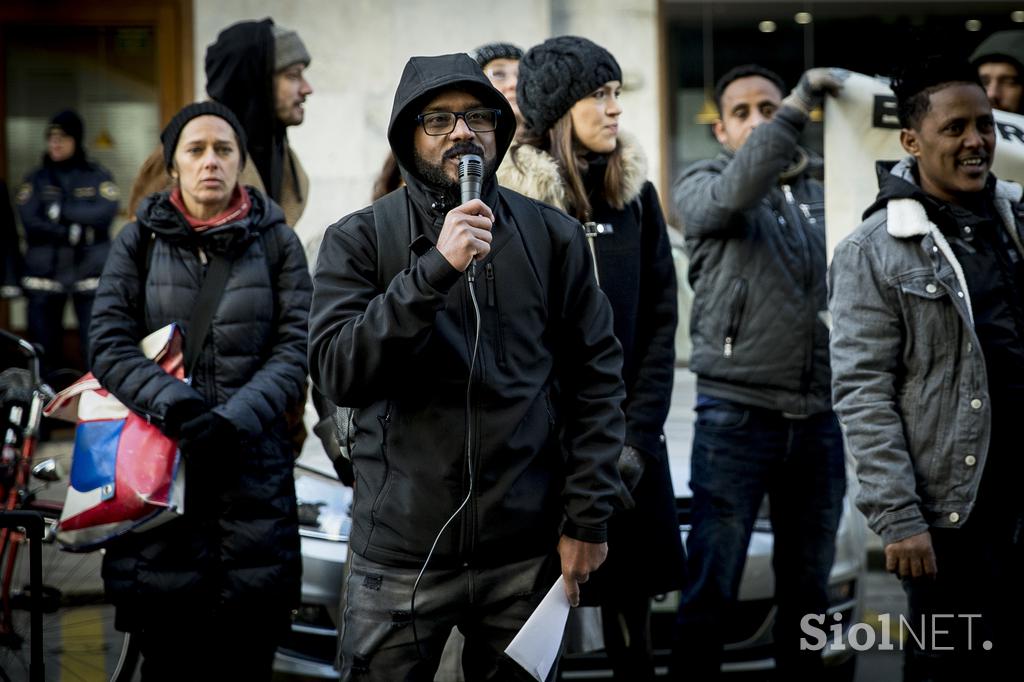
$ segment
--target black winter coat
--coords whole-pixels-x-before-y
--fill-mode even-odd
[[[499,159],[512,139],[515,121],[508,104],[466,55],[412,59],[399,86],[389,137],[407,183],[410,215],[420,256],[409,254],[410,266],[381,288],[377,282],[377,242],[373,211],[364,208],[327,229],[319,255],[310,325],[310,361],[314,384],[334,403],[357,408],[352,458],[355,473],[352,550],[364,557],[388,565],[420,567],[436,535],[469,492],[469,467],[475,472],[474,491],[466,508],[440,538],[430,567],[489,565],[555,553],[560,532],[588,543],[607,540],[607,522],[619,498],[621,484],[615,466],[623,438],[621,350],[613,335],[610,305],[595,283],[580,226],[561,213],[525,199],[515,209],[487,177],[481,198],[496,214],[490,255],[476,265],[477,279],[472,284],[433,247],[447,213],[458,201],[412,172],[411,138],[419,108],[437,92],[456,87],[503,111],[495,134]],[[479,352],[470,378],[475,319],[470,288],[475,292],[481,314]],[[471,392],[468,420],[473,430],[470,459],[466,457],[467,383]],[[410,224],[387,226],[409,244]]]
[[[252,209],[244,219],[200,233],[193,231],[163,193],[151,195],[139,209],[138,220],[156,236],[147,265],[138,222],[127,225],[114,242],[98,289],[90,332],[93,372],[102,384],[128,406],[161,424],[170,405],[198,396],[235,427],[237,448],[212,452],[191,452],[187,461],[185,516],[156,529],[121,541],[107,549],[103,565],[104,586],[117,605],[122,626],[122,612],[166,602],[181,608],[227,604],[289,608],[298,601],[301,571],[292,450],[286,438],[285,410],[303,397],[306,372],[306,328],[311,289],[303,248],[277,205],[249,187]],[[223,253],[234,261],[190,386],[172,378],[139,352],[138,340],[173,321],[183,326],[185,333],[201,283],[206,252]],[[275,232],[279,252],[276,264],[267,257],[259,234],[267,229]],[[140,310],[140,263],[145,270],[145,311]]]
[[[594,156],[584,180],[591,203],[591,221],[612,227],[593,239],[600,285],[613,307],[615,335],[623,347],[626,431],[625,442],[645,455],[645,472],[633,492],[634,508],[617,512],[609,523],[609,559],[583,588],[582,599],[589,603],[606,596],[637,594],[654,595],[680,588],[685,574],[685,556],[678,528],[678,520],[663,428],[669,412],[674,375],[677,293],[675,271],[664,217],[655,187],[646,180],[646,164],[641,151],[631,136],[621,134],[625,204],[621,210],[610,206],[603,195],[606,158]],[[509,160],[503,164],[499,176],[506,185],[541,200],[565,206],[564,184],[553,156],[530,145],[514,149]]]

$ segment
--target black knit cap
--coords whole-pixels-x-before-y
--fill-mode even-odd
[[[52,129],[58,129],[74,139],[76,143],[76,147],[81,146],[84,133],[84,125],[82,119],[75,111],[68,109],[58,113],[52,118],[47,127],[47,136]]]
[[[189,121],[200,116],[209,115],[216,116],[226,121],[232,128],[236,135],[240,150],[242,164],[245,164],[247,143],[245,132],[235,114],[224,105],[214,101],[204,101],[190,104],[181,109],[170,121],[161,133],[160,137],[163,147],[165,166],[169,170],[172,166],[174,153],[180,134]]]
[[[609,81],[622,79],[621,70],[615,58],[604,48],[583,37],[573,36],[557,36],[529,49],[520,61],[516,93],[518,104],[528,131],[534,134],[543,134],[571,109],[573,105]]]
[[[496,42],[483,45],[470,52],[470,56],[472,56],[482,69],[490,62],[496,59],[520,60],[523,56],[523,50],[514,44],[501,42]]]

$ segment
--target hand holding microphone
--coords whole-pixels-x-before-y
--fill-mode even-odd
[[[453,267],[463,273],[474,259],[481,260],[489,254],[492,237],[491,230],[494,220],[494,215],[490,208],[479,199],[483,181],[483,162],[480,156],[473,154],[466,154],[461,157],[459,164],[459,176],[462,204],[448,212],[437,242],[437,248]]]

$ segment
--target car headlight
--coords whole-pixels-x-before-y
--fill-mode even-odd
[[[295,481],[300,535],[306,537],[347,543],[351,528],[351,519],[349,513],[352,497],[352,490],[339,481],[300,466],[296,470]]]

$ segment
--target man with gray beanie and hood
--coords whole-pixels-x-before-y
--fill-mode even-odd
[[[992,107],[1013,113],[1021,113],[1024,90],[1024,30],[1009,30],[994,33],[982,42],[970,56],[970,63],[977,68],[979,78]]]
[[[304,76],[312,58],[298,34],[266,18],[259,21],[242,21],[227,27],[207,49],[205,60],[208,93],[210,98],[227,106],[241,122],[247,136],[249,161],[240,181],[243,186],[254,186],[278,203],[284,211],[287,224],[294,227],[303,213],[308,194],[308,179],[295,153],[288,145],[287,128],[304,122],[304,101],[314,91]],[[129,204],[132,214],[144,196],[168,188],[161,150],[156,150],[144,164],[134,184]]]
[[[582,228],[563,213],[500,187],[493,176],[516,131],[511,107],[467,54],[411,58],[396,91],[388,138],[407,185],[327,228],[318,260],[310,322],[311,375],[317,387],[336,404],[353,408],[350,450],[355,476],[350,559],[340,643],[342,680],[432,680],[453,626],[466,637],[462,660],[466,680],[510,679],[515,673],[501,654],[559,574],[570,603],[578,604],[579,586],[605,560],[608,519],[625,494],[615,465],[624,439],[622,353],[613,333],[611,308],[594,279]],[[460,197],[460,165],[476,164],[470,153],[483,160],[478,199]]]

